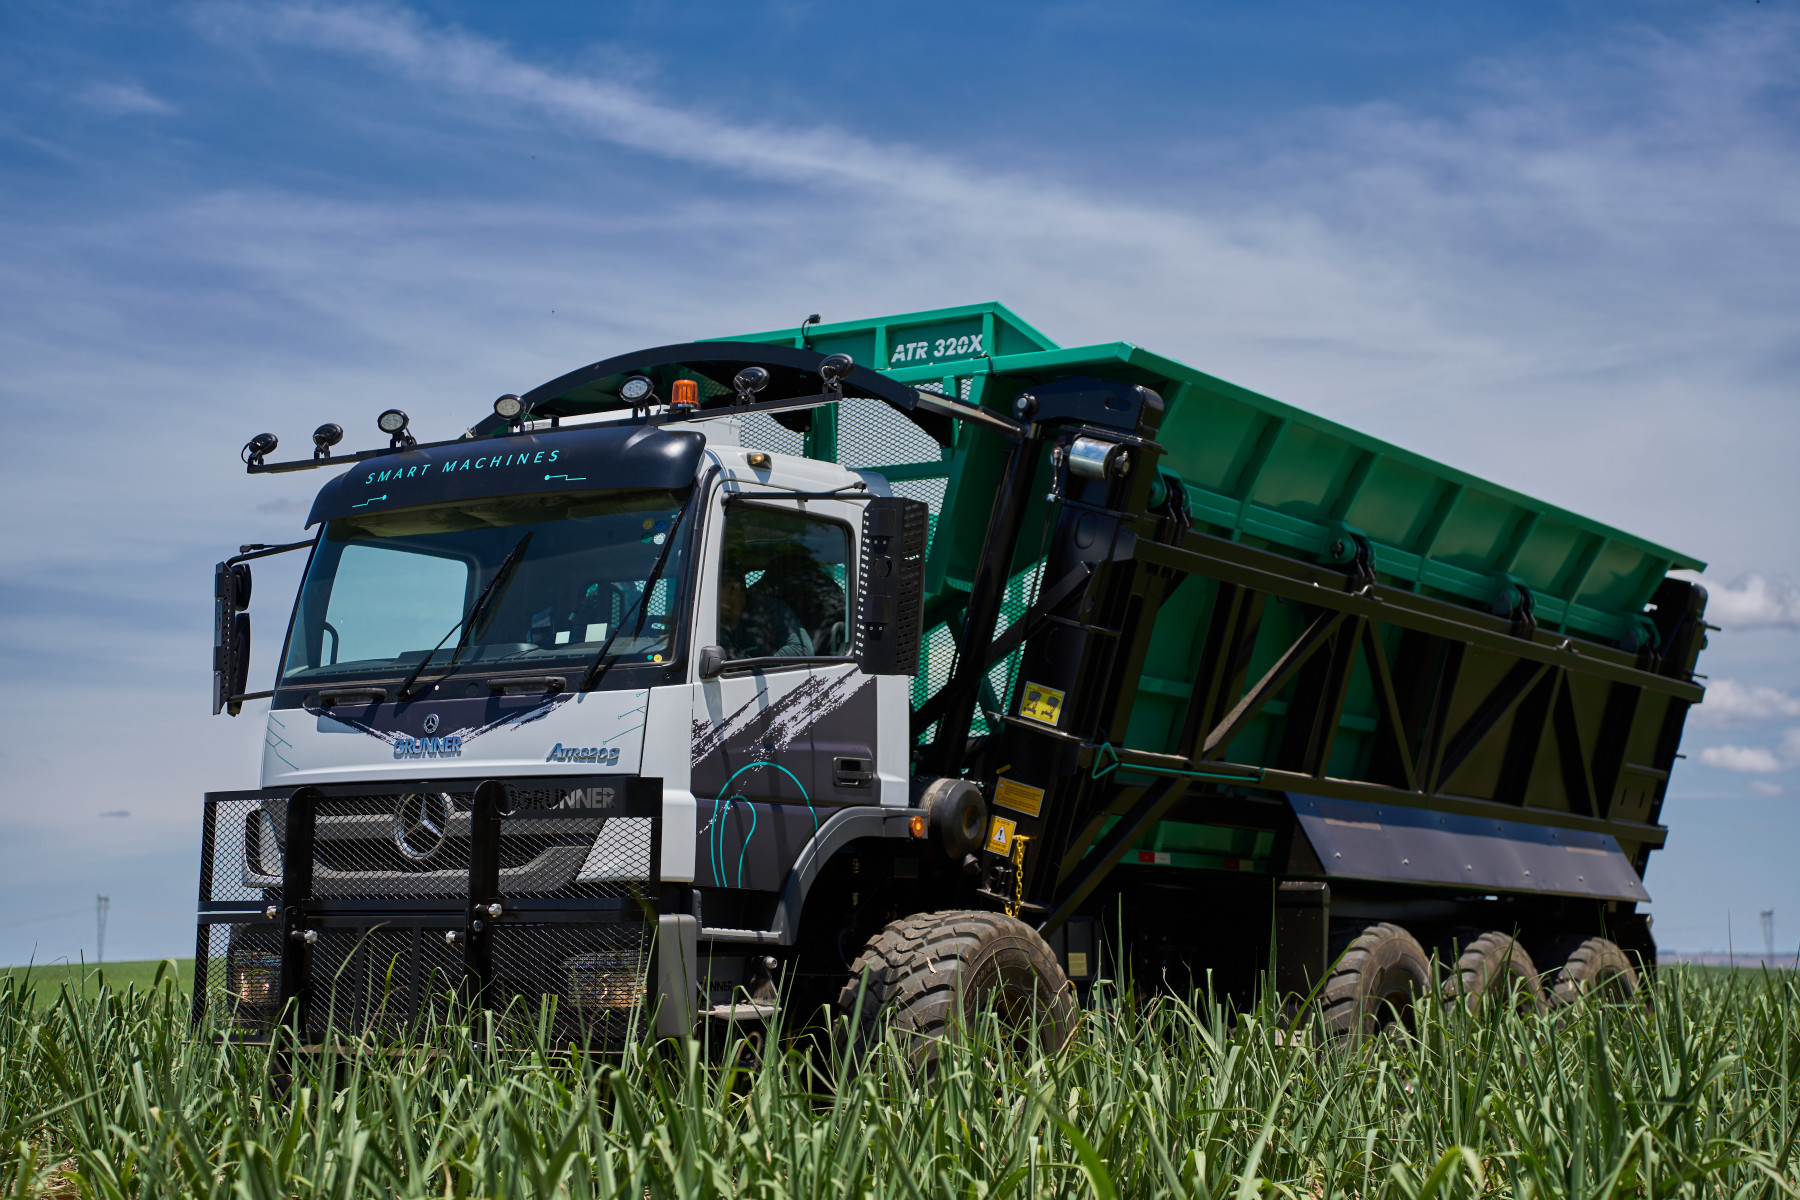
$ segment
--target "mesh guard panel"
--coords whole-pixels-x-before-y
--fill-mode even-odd
[[[277,1014],[282,945],[280,927],[268,921],[201,924],[196,947],[194,1003],[196,1018],[210,1018],[213,1034],[237,1041],[267,1037]]]
[[[519,1046],[538,1036],[591,1050],[617,1048],[623,1038],[649,1026],[643,1011],[660,868],[660,781],[635,777],[567,777],[493,781],[493,793],[360,785],[217,794],[206,798],[193,1012],[197,1027],[232,1040],[266,1040],[288,1002],[308,1038],[402,1038],[448,1020],[465,1021],[484,1008],[499,1015],[508,1041]],[[313,853],[293,858],[285,853],[290,836]]]

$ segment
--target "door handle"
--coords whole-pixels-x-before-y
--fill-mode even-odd
[[[871,761],[867,758],[853,757],[834,757],[833,779],[835,786],[842,788],[866,788],[870,786],[874,778]]]

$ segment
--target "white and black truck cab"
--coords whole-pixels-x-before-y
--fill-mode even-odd
[[[914,395],[852,366],[757,348],[759,366],[713,347],[654,351],[576,374],[621,393],[623,411],[584,423],[531,419],[529,401],[503,397],[499,428],[443,444],[414,444],[402,423],[387,450],[361,456],[320,491],[308,518],[310,556],[270,697],[259,790],[208,794],[196,1004],[225,1002],[229,1022],[256,1034],[284,1007],[313,1032],[324,1020],[395,1025],[418,1018],[449,990],[533,1017],[552,998],[565,1032],[617,1040],[627,1014],[652,998],[665,1033],[691,1027],[697,1009],[769,1000],[778,958],[793,956],[809,891],[834,856],[866,840],[918,843],[934,831],[913,820],[909,724],[925,506],[893,498],[879,474],[739,447],[733,411],[698,413],[678,402],[697,379],[734,378],[747,409],[774,371],[793,377],[800,411],[871,388]],[[216,709],[240,707],[248,645],[248,560],[287,548],[252,548],[219,568]],[[822,938],[832,978],[861,898],[850,881]],[[929,865],[948,874],[980,839],[980,813],[961,812],[968,836]],[[326,426],[315,463],[335,466]],[[848,880],[862,865],[853,857],[836,867]]]

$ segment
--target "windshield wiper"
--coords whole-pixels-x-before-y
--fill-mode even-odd
[[[473,631],[490,606],[500,598],[533,535],[529,530],[503,560],[494,576],[473,603],[465,615],[416,666],[397,691],[397,701],[404,702],[410,697],[408,691],[453,632],[462,631],[457,645],[443,672],[435,678],[441,679],[455,666],[462,653],[471,643]]]
[[[632,634],[634,638],[641,635],[647,615],[647,603],[666,565],[670,553],[675,544],[677,532],[689,508],[685,505],[672,520],[663,546],[645,581],[643,589],[634,604],[638,619]],[[627,611],[607,637],[576,690],[582,692],[590,690],[597,685],[616,660],[607,656],[631,614]]]

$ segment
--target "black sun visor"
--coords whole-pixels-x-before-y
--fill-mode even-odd
[[[352,470],[326,484],[316,498],[306,525],[355,514],[486,497],[607,489],[681,489],[692,485],[706,440],[699,433],[633,425],[570,428],[406,449],[357,463]]]

